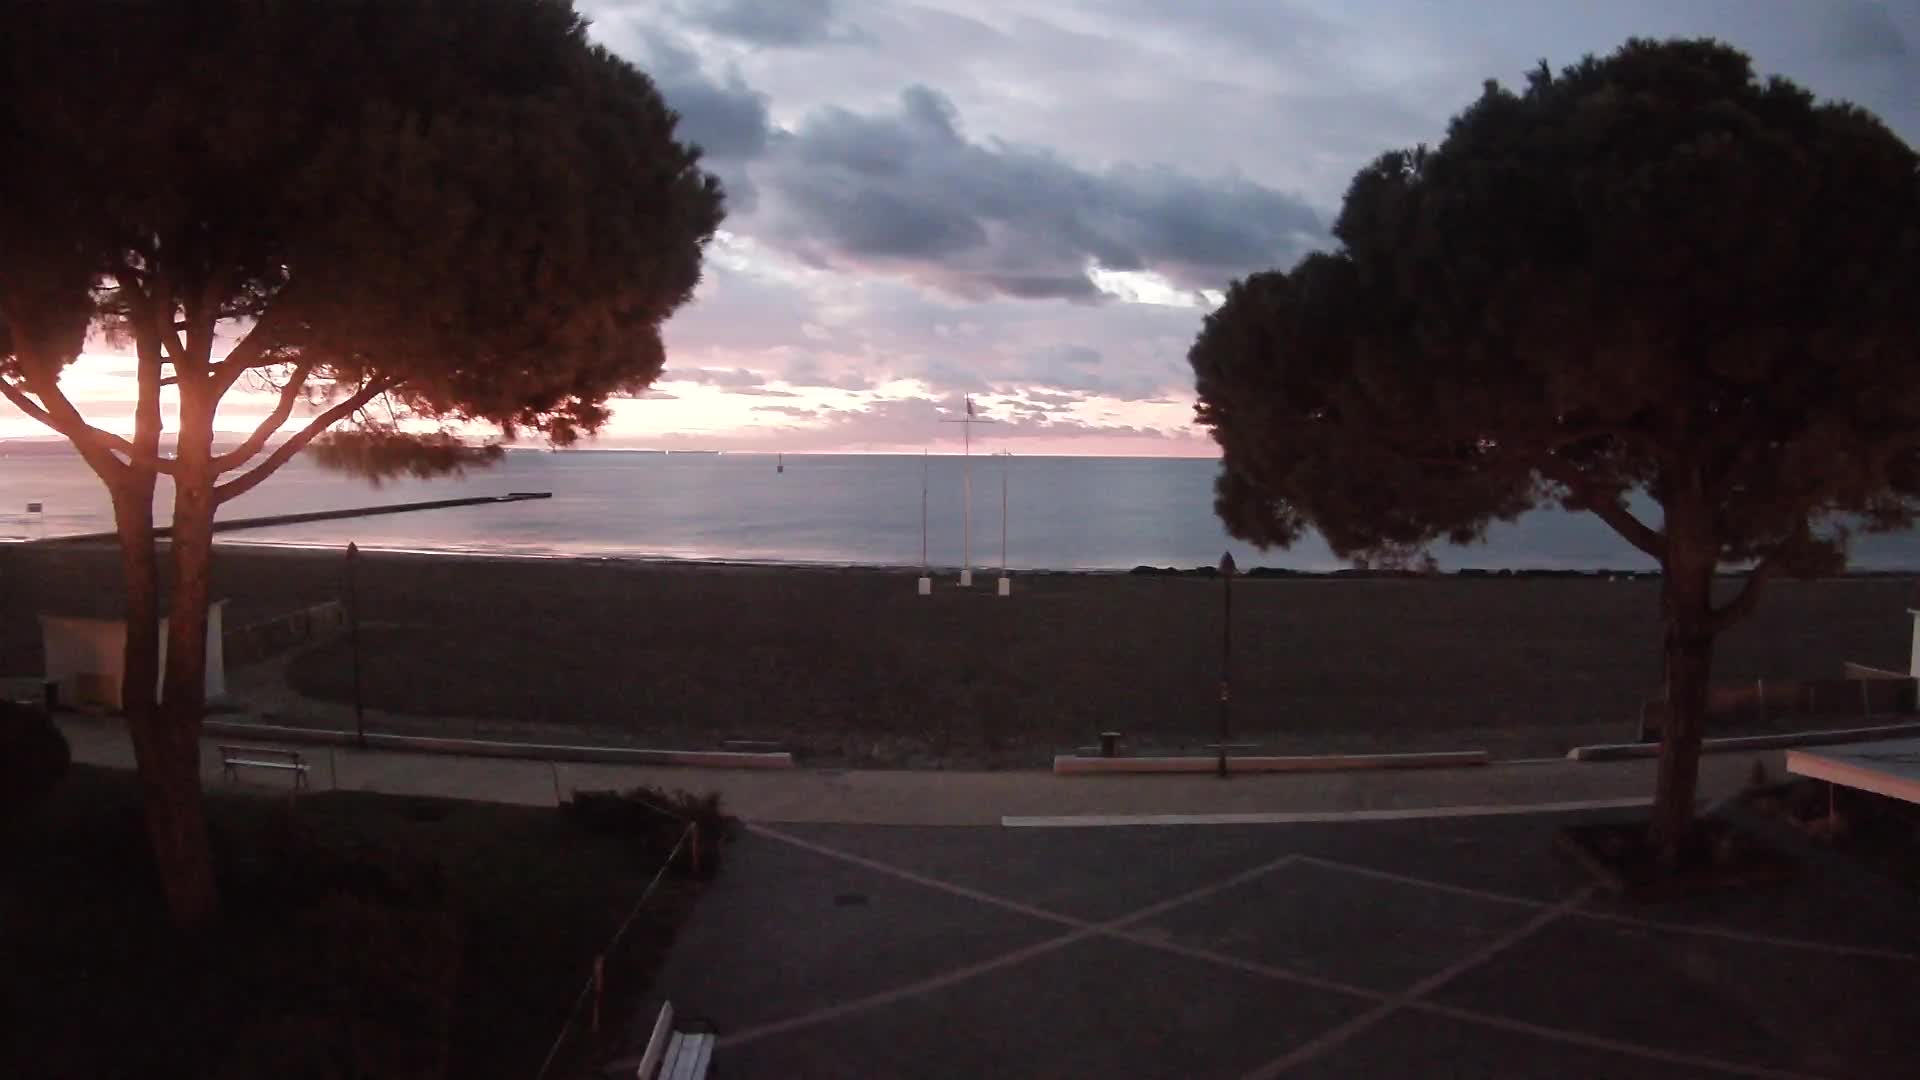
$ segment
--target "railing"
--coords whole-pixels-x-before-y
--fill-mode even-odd
[[[570,1075],[564,1070],[575,1055],[590,1055],[605,1049],[606,1035],[603,1013],[608,987],[607,972],[611,961],[617,966],[629,930],[654,896],[683,849],[687,851],[692,873],[697,878],[700,872],[700,841],[698,824],[654,806],[659,813],[685,823],[684,829],[623,920],[593,960],[590,970],[535,1079]]]

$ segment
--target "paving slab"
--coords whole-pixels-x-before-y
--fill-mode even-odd
[[[1253,880],[1180,907],[1149,922],[1149,929],[1171,940],[1297,972],[1395,994],[1463,959],[1535,917],[1537,908],[1356,875],[1322,865],[1295,862]]]
[[[1264,864],[1293,849],[1284,834],[1256,828],[1186,829],[1013,830],[934,827],[889,827],[792,824],[777,827],[779,831],[900,868],[1090,921],[1111,919],[1177,895],[1199,884],[1219,880]]]
[[[1238,1077],[1286,1048],[1364,1012],[1369,1002],[1317,989],[1288,985],[1124,942],[1087,939],[1032,959],[998,976],[972,980],[852,1016],[741,1045],[722,1042],[713,1061],[729,1080],[740,1078],[915,1077],[987,1078],[1140,1077]]]
[[[1483,967],[1460,977],[1434,995],[1439,1002],[1678,1052],[1808,1074],[1852,1078],[1912,1078],[1915,1068],[1913,1033],[1920,1028],[1920,963],[1779,947],[1571,917],[1548,926]]]
[[[1381,1080],[1385,1078],[1420,1078],[1424,1080],[1556,1080],[1560,1078],[1606,1078],[1610,1080],[1697,1080],[1703,1073],[1698,1066],[1569,1043],[1405,1009],[1383,1020],[1379,1025],[1286,1073],[1297,1080]]]
[[[748,834],[730,845],[727,869],[706,893],[683,928],[659,979],[681,1014],[709,1019],[724,1032],[735,1032],[922,980],[1059,936],[1071,928],[946,893]]]

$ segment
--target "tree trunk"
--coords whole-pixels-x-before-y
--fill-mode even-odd
[[[147,473],[114,490],[113,501],[126,593],[126,638],[123,658],[122,707],[134,748],[146,822],[157,876],[173,922],[185,928],[205,920],[215,909],[215,889],[202,804],[197,730],[184,734],[160,709],[156,688],[159,676],[158,570],[153,531],[153,477]]]
[[[187,925],[212,917],[218,902],[207,836],[199,771],[199,741],[206,700],[205,683],[214,478],[210,465],[212,412],[210,406],[183,392],[177,451],[171,541],[173,588],[168,613],[166,656],[158,725],[174,755],[174,773],[170,776],[168,818],[178,830],[166,840],[173,845],[170,854],[162,853],[156,836],[156,852],[163,860],[163,876],[176,922]]]
[[[1694,830],[1699,758],[1708,709],[1713,640],[1711,624],[1711,591],[1718,547],[1669,508],[1668,552],[1663,569],[1667,713],[1663,727],[1650,837],[1666,861],[1675,862]]]

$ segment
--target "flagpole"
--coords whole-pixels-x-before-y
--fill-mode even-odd
[[[959,418],[941,421],[945,423],[958,423],[964,425],[963,438],[963,564],[958,584],[962,587],[968,587],[972,585],[971,529],[972,490],[971,483],[971,427],[977,423],[989,423],[994,421],[976,417],[970,394],[965,400],[965,415]]]
[[[923,449],[922,525],[922,551],[923,571],[917,583],[918,595],[931,595],[931,584],[928,542],[928,502],[929,480],[929,452]]]
[[[972,577],[971,568],[971,493],[970,444],[971,422],[963,425],[963,494],[964,502],[963,525],[963,566],[960,582],[961,587],[970,586]],[[969,420],[973,414],[970,397],[966,401]]]

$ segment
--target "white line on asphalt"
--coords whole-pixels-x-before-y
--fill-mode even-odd
[[[1572,913],[1576,917],[1660,932],[1714,938],[1742,943],[1803,950],[1845,956],[1856,956],[1907,962],[1920,962],[1920,954],[1876,947],[1845,945],[1649,919],[1583,908]],[[1298,861],[1354,874],[1416,887],[1483,899],[1488,901],[1542,908],[1552,906],[1540,900],[1424,879],[1311,855],[1300,855]]]
[[[1544,1039],[1684,1066],[1691,1069],[1713,1071],[1768,1080],[1822,1080],[1816,1076],[1671,1051],[1560,1028],[1546,1026],[1424,1000],[1409,1003],[1406,1008],[1462,1021],[1516,1032]]]
[[[1302,824],[1490,817],[1589,810],[1637,808],[1651,805],[1649,797],[1567,801],[1524,805],[1486,805],[1341,811],[1261,812],[1246,813],[1019,816],[1003,816],[1001,826],[1013,828],[1067,828],[1220,825]]]
[[[1335,1027],[1247,1074],[1247,1080],[1270,1080],[1293,1068],[1340,1046],[1379,1023],[1405,1006],[1419,1000],[1462,975],[1480,966],[1575,909],[1591,895],[1593,889],[1589,885],[1549,908],[1537,913],[1525,923],[1501,936],[1453,964],[1417,982],[1398,995]]]

